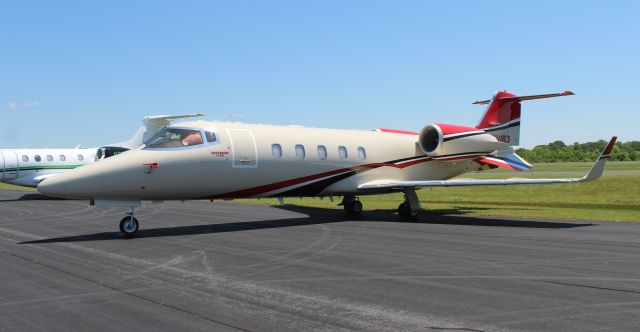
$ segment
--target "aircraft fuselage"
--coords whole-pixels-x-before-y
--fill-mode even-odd
[[[381,178],[407,181],[430,179],[447,179],[479,167],[472,160],[474,155],[467,156],[456,162],[447,161],[447,167],[442,167],[444,162],[427,157],[416,144],[417,135],[379,131],[347,130],[216,122],[198,121],[178,124],[170,127],[194,129],[214,133],[215,141],[192,146],[152,148],[145,146],[74,171],[74,179],[66,184],[66,196],[96,199],[178,200],[187,199],[216,199],[250,197],[328,196],[334,195],[378,193],[374,191],[358,192],[358,184]]]

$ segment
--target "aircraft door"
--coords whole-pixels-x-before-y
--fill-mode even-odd
[[[250,129],[227,129],[229,136],[231,145],[232,157],[232,168],[257,168],[258,164],[258,157],[255,139]]]
[[[2,151],[2,155],[3,163],[2,161],[3,171],[3,180],[8,180],[17,178],[18,174],[18,163],[17,154],[13,151]]]

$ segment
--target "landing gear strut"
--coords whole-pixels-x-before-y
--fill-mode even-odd
[[[405,201],[399,205],[398,209],[398,213],[402,219],[412,219],[410,220],[416,219],[418,215],[421,208],[420,202],[414,189],[406,189],[404,193],[405,193]]]
[[[362,213],[363,209],[363,205],[360,201],[359,198],[353,195],[345,195],[341,204],[344,206],[344,211],[351,215],[358,215]]]
[[[120,222],[119,227],[120,231],[123,235],[125,237],[129,238],[134,236],[137,231],[139,227],[138,220],[134,216],[134,207],[132,206],[127,214],[127,216],[123,218]]]

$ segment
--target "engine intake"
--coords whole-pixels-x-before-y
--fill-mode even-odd
[[[441,144],[443,137],[440,127],[435,125],[430,125],[423,128],[420,133],[419,138],[420,149],[427,154],[431,154],[435,153],[437,149]]]

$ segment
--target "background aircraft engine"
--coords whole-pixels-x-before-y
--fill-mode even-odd
[[[426,155],[431,156],[449,155],[479,152],[490,152],[508,148],[507,144],[500,142],[493,136],[480,129],[455,125],[439,124],[434,124],[423,127],[419,135],[418,142],[421,149]]]
[[[99,160],[113,156],[129,150],[128,148],[120,147],[109,146],[105,146],[99,148],[96,155],[96,160]]]

